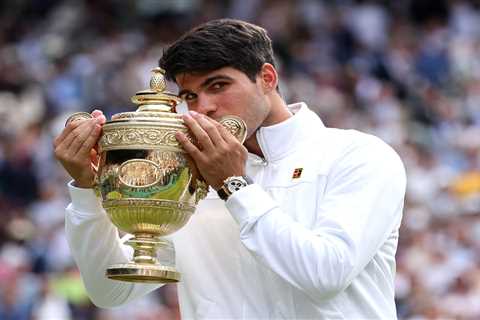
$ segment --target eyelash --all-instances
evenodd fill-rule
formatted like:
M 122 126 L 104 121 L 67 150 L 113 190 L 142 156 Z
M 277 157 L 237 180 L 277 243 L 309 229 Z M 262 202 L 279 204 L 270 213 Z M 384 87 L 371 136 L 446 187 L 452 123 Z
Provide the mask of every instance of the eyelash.
M 209 89 L 214 91 L 222 89 L 222 88 L 229 83 L 225 82 L 216 82 L 209 87 Z M 197 95 L 193 93 L 187 93 L 182 96 L 182 99 L 186 101 L 190 101 L 195 99 Z M 218 86 L 220 87 L 215 87 Z
M 212 84 L 210 88 L 214 90 L 218 90 L 223 88 L 227 83 L 225 82 L 217 82 L 213 84 Z M 218 88 L 214 88 L 217 86 L 219 86 Z
M 190 101 L 196 98 L 196 94 L 188 93 L 183 95 L 183 100 L 188 101 Z

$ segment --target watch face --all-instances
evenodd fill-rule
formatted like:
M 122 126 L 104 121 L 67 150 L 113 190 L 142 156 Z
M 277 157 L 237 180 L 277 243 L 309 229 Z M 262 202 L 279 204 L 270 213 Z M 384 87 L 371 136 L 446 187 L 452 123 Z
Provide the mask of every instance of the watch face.
M 246 182 L 239 179 L 233 179 L 229 181 L 228 180 L 227 186 L 226 186 L 229 192 L 232 193 L 236 191 L 237 191 L 243 187 L 244 187 L 248 184 Z

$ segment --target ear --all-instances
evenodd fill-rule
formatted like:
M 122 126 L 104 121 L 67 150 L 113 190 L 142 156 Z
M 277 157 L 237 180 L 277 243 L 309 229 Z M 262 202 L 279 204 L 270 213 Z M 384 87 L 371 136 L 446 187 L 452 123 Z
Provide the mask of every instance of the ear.
M 269 93 L 270 92 L 276 90 L 276 89 L 278 85 L 278 74 L 275 68 L 272 64 L 268 63 L 264 63 L 259 74 L 262 87 L 265 93 Z

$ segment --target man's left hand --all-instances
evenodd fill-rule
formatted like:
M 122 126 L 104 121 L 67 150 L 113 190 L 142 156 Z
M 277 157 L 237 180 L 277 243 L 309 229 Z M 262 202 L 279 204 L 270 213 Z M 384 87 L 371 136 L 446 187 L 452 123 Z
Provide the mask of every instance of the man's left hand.
M 188 140 L 185 134 L 177 131 L 176 138 L 187 152 L 193 159 L 197 166 L 200 173 L 208 184 L 212 186 L 216 191 L 221 188 L 225 179 L 232 176 L 245 176 L 245 170 L 246 162 L 248 155 L 248 151 L 229 131 L 216 121 L 206 116 L 196 112 L 191 111 L 183 116 L 184 121 L 198 141 L 198 145 L 195 145 Z

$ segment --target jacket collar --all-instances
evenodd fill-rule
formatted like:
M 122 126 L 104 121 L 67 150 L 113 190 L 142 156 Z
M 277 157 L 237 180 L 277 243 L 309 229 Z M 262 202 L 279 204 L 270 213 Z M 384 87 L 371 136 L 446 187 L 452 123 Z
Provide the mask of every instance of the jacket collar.
M 256 136 L 265 159 L 268 162 L 279 160 L 296 150 L 299 144 L 312 137 L 317 130 L 325 127 L 323 123 L 317 115 L 307 107 L 306 103 L 300 102 L 288 105 L 289 112 L 292 112 L 293 116 L 282 122 L 271 126 L 261 127 L 256 131 Z

